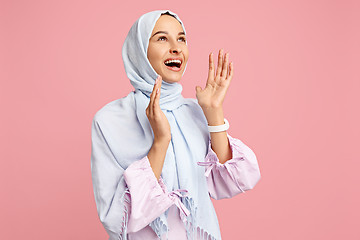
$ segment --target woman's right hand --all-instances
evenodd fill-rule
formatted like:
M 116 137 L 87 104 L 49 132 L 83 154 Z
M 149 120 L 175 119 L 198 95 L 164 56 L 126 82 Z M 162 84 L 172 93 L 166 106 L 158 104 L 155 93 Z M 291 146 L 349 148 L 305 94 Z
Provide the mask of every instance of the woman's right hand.
M 162 78 L 159 74 L 158 77 L 155 82 L 153 90 L 150 96 L 150 101 L 148 106 L 146 109 L 146 113 L 154 134 L 154 141 L 166 142 L 171 140 L 171 132 L 169 123 L 165 115 L 161 109 L 159 103 L 160 99 L 162 80 Z

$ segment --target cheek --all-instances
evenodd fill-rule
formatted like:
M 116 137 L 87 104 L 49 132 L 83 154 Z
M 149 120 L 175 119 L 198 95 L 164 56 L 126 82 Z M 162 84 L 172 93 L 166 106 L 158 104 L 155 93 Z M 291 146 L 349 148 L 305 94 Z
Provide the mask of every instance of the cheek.
M 187 48 L 182 51 L 184 51 L 184 55 L 186 59 L 186 61 L 187 61 L 189 57 L 189 52 Z
M 164 54 L 163 55 L 163 51 L 162 49 L 158 47 L 155 47 L 151 49 L 151 52 L 149 52 L 149 55 L 152 60 L 153 61 L 155 62 L 153 63 L 159 64 L 159 61 L 162 61 L 163 56 Z
M 148 54 L 148 59 L 150 63 L 152 66 L 157 65 L 158 59 L 156 55 L 153 51 L 149 51 Z

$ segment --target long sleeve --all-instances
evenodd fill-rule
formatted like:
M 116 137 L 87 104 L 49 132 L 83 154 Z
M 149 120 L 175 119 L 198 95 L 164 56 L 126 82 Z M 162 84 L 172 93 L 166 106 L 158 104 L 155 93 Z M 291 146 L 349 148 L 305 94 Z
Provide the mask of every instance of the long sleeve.
M 126 194 L 128 191 L 123 177 L 124 169 L 120 166 L 108 145 L 102 132 L 98 122 L 94 116 L 92 124 L 92 134 L 91 171 L 94 194 L 98 215 L 111 240 L 126 239 L 126 225 L 127 211 L 125 203 L 127 201 Z
M 240 140 L 232 137 L 227 133 L 228 138 L 232 152 L 232 158 L 223 164 L 220 163 L 216 154 L 211 147 L 211 140 L 209 140 L 209 149 L 204 162 L 198 162 L 198 165 L 205 166 L 206 170 L 205 175 L 207 179 L 209 193 L 212 198 L 217 199 L 230 198 L 238 194 L 254 188 L 254 187 L 261 178 L 259 167 L 256 157 L 253 151 Z
M 164 212 L 172 205 L 175 203 L 175 198 L 167 192 L 166 187 L 161 176 L 158 182 L 155 176 L 150 165 L 148 158 L 146 156 L 142 159 L 134 162 L 125 170 L 124 174 L 125 180 L 130 191 L 131 201 L 131 210 L 129 215 L 128 228 L 128 232 L 137 232 L 149 224 Z
M 181 202 L 182 192 L 186 191 L 181 189 L 170 192 L 168 192 L 162 178 L 157 180 L 152 170 L 147 156 L 140 160 L 135 161 L 124 169 L 119 163 L 112 151 L 101 129 L 101 125 L 95 116 L 92 123 L 92 129 L 91 140 L 92 144 L 91 159 L 91 170 L 94 194 L 98 215 L 100 220 L 109 236 L 109 240 L 127 239 L 129 234 L 135 239 L 141 238 L 146 235 L 146 239 L 156 238 L 155 234 L 148 225 L 170 207 L 175 204 L 180 211 L 180 217 L 189 215 L 189 212 Z M 140 229 L 145 230 L 137 234 Z

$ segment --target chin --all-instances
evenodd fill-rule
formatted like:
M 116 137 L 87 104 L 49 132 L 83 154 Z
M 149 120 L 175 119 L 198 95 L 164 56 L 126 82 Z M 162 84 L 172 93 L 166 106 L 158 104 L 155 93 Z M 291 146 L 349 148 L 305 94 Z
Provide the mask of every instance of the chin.
M 168 83 L 173 83 L 180 82 L 181 79 L 168 79 L 170 80 L 163 78 L 163 82 L 164 81 Z
M 165 82 L 171 83 L 180 82 L 180 81 L 182 77 L 182 72 L 179 72 L 175 74 L 163 74 L 162 77 Z

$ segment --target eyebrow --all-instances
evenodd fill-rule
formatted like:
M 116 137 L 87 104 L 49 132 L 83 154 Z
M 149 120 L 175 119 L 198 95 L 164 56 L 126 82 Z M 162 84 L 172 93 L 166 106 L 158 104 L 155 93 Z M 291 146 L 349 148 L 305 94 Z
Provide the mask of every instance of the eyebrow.
M 153 37 L 157 34 L 162 34 L 160 33 L 167 34 L 169 33 L 165 31 L 159 31 L 157 32 L 155 34 L 154 33 L 152 37 Z M 179 32 L 178 35 L 185 35 L 185 33 L 183 32 Z

